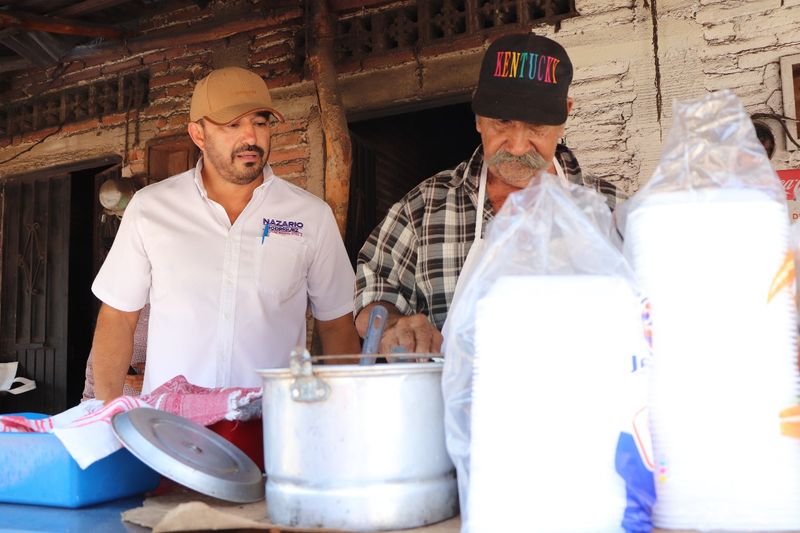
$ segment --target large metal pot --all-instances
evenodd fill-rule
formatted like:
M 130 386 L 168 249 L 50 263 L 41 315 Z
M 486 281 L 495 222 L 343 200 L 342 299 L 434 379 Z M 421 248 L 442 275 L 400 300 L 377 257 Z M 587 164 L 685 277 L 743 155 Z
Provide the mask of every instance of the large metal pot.
M 454 517 L 458 509 L 457 490 L 454 467 L 446 451 L 443 422 L 443 402 L 440 384 L 443 363 L 398 363 L 367 366 L 349 365 L 312 366 L 306 352 L 304 360 L 293 358 L 291 369 L 258 370 L 264 381 L 263 410 L 267 506 L 268 518 L 276 524 L 306 528 L 320 527 L 359 531 L 412 528 Z

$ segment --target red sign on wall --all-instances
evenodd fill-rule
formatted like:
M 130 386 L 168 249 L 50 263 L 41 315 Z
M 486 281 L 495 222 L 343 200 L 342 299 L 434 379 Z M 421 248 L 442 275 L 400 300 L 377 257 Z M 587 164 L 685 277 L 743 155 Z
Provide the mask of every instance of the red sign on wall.
M 777 173 L 784 185 L 788 201 L 796 201 L 798 200 L 796 192 L 797 187 L 800 182 L 800 169 L 790 169 L 788 170 L 778 170 Z
M 798 185 L 800 185 L 800 169 L 791 169 L 787 170 L 778 170 L 777 173 L 783 184 L 786 192 L 786 196 L 790 215 L 792 221 L 800 220 L 800 195 L 798 192 Z

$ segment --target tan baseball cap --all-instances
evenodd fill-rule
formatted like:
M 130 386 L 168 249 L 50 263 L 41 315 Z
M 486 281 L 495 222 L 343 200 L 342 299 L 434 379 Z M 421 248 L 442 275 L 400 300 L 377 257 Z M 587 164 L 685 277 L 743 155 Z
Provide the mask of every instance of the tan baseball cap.
M 218 124 L 227 124 L 251 112 L 264 111 L 271 113 L 280 121 L 284 120 L 282 114 L 273 107 L 266 83 L 259 75 L 249 70 L 238 67 L 228 67 L 215 70 L 197 83 L 192 97 L 190 111 L 190 120 L 194 122 L 203 118 Z

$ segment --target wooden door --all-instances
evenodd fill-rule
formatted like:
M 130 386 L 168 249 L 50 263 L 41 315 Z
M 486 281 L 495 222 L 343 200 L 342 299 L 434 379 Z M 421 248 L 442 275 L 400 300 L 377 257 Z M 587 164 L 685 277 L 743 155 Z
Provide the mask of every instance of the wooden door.
M 376 224 L 376 210 L 375 206 L 376 186 L 376 156 L 374 150 L 357 135 L 351 131 L 350 135 L 352 150 L 352 162 L 351 169 L 347 227 L 344 240 L 347 252 L 353 266 L 355 266 L 359 251 Z
M 67 338 L 70 218 L 71 192 L 69 172 L 45 177 L 9 179 L 2 184 L 4 201 L 3 216 L 2 287 L 0 294 L 0 362 L 19 361 L 18 375 L 34 379 L 37 383 L 36 390 L 16 396 L 0 392 L 0 412 L 30 411 L 48 413 L 60 412 L 67 407 Z
M 154 183 L 185 171 L 195 166 L 199 156 L 199 150 L 187 134 L 174 137 L 153 139 L 147 143 L 147 173 L 148 183 Z

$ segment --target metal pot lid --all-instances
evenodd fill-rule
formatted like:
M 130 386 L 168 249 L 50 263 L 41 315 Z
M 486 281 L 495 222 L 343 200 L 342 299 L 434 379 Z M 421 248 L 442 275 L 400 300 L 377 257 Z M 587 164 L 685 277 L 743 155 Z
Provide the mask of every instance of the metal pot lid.
M 265 485 L 261 471 L 251 459 L 232 443 L 210 430 L 186 418 L 166 412 L 150 408 L 137 408 L 114 415 L 112 426 L 117 437 L 131 453 L 154 470 L 167 477 L 198 492 L 224 500 L 241 503 L 258 501 L 264 498 Z

